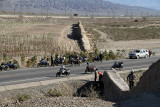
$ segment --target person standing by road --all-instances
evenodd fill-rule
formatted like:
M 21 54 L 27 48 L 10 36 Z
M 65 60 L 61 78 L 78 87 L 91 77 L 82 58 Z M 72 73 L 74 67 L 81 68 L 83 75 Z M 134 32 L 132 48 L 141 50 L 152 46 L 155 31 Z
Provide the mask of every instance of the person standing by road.
M 97 72 L 98 74 L 97 69 L 98 71 L 97 67 L 94 71 L 95 75 L 95 83 L 97 79 Z
M 101 72 L 98 72 L 99 76 L 99 81 L 102 81 L 102 78 L 103 76 Z
M 134 86 L 134 81 L 136 77 L 133 73 L 134 73 L 134 70 L 131 70 L 131 72 L 127 77 L 127 81 L 129 81 L 129 83 L 130 91 Z
M 151 56 L 152 52 L 153 51 L 149 50 L 149 58 Z
M 100 60 L 102 63 L 102 57 L 103 59 L 102 51 L 99 55 Z
M 54 66 L 54 62 L 52 54 L 51 57 L 51 66 Z

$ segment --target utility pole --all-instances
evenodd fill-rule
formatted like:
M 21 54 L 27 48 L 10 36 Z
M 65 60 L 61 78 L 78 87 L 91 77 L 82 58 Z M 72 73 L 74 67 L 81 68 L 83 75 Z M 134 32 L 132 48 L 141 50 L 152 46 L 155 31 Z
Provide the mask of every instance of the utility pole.
M 131 19 L 133 16 L 132 11 L 131 13 Z
M 143 17 L 143 13 L 141 11 L 141 17 Z
M 86 18 L 88 15 L 86 10 L 86 12 Z
M 48 15 L 48 7 L 47 9 L 47 17 Z
M 41 10 L 41 16 L 42 14 L 42 8 Z
M 114 12 L 113 10 L 113 19 L 115 17 Z
M 92 18 L 93 16 L 93 10 L 92 12 Z
M 65 17 L 66 15 L 66 8 L 65 10 Z
M 108 17 L 110 17 L 110 11 L 108 11 Z
M 14 16 L 15 14 L 15 6 L 14 8 Z

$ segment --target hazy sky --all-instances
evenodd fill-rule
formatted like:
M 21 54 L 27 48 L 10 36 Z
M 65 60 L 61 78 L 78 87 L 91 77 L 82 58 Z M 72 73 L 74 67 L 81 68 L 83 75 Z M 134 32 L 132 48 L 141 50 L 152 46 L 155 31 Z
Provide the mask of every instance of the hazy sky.
M 104 1 L 108 1 L 116 3 L 124 4 L 132 6 L 137 6 L 146 7 L 154 9 L 156 9 L 160 10 L 160 0 L 106 0 Z

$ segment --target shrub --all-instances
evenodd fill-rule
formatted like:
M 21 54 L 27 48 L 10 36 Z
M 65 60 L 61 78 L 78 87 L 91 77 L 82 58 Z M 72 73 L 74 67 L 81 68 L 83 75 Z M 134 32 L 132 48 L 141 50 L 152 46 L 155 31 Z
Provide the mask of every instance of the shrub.
M 63 95 L 61 93 L 56 91 L 52 89 L 49 89 L 48 94 L 49 97 L 58 97 Z
M 19 68 L 19 64 L 17 60 L 13 59 L 13 64 L 17 64 L 18 69 Z
M 97 55 L 98 57 L 99 53 L 99 51 L 96 47 L 95 51 L 95 55 Z
M 112 50 L 110 50 L 109 53 L 109 57 L 110 59 L 114 59 L 114 55 L 115 56 Z
M 37 63 L 37 57 L 35 56 L 34 55 L 31 59 L 32 68 L 33 67 L 35 67 Z
M 86 96 L 84 97 L 97 98 L 99 97 L 99 93 L 100 92 L 96 91 L 96 87 L 92 87 L 94 86 L 92 84 L 91 86 L 87 88 L 86 86 L 84 90 L 82 90 L 81 95 Z
M 21 56 L 21 64 L 24 65 L 25 63 L 25 55 L 23 53 Z
M 30 99 L 32 97 L 30 95 L 26 94 L 19 94 L 17 95 L 17 99 L 20 103 L 20 101 L 24 101 Z
M 8 55 L 5 53 L 3 53 L 3 59 L 6 63 L 8 60 Z
M 28 59 L 27 62 L 27 67 L 30 68 L 31 66 L 31 59 Z

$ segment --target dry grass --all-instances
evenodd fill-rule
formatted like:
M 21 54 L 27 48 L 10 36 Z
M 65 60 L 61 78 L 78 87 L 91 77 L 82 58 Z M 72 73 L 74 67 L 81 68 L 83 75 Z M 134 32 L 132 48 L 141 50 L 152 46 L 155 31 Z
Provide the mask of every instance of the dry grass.
M 50 55 L 57 52 L 62 53 L 66 51 L 64 51 L 65 46 L 59 46 L 58 41 L 61 35 L 62 30 L 69 24 L 73 23 L 72 22 L 64 19 L 55 19 L 48 17 L 34 17 L 30 18 L 24 17 L 0 17 L 0 54 L 1 58 L 4 52 L 5 53 L 10 57 L 18 57 L 22 55 L 23 54 L 27 56 L 44 55 Z
M 94 31 L 92 30 L 95 29 L 99 30 L 105 33 L 109 36 L 109 38 L 115 41 L 137 40 L 152 39 L 160 39 L 160 19 L 131 19 L 118 19 L 113 22 L 105 22 L 101 21 L 93 23 L 84 23 L 85 26 L 84 26 L 88 34 L 93 35 L 89 37 L 91 38 L 95 41 L 96 40 L 97 42 L 100 36 L 100 35 Z M 136 20 L 138 20 L 138 22 L 133 22 Z

